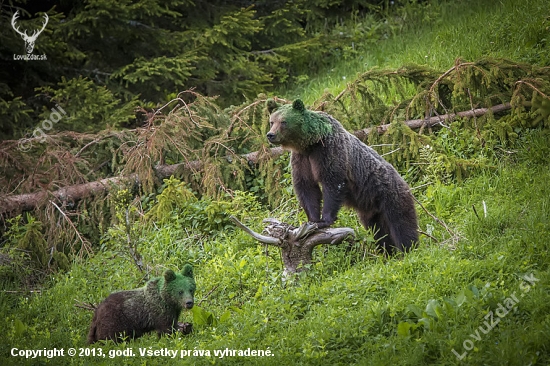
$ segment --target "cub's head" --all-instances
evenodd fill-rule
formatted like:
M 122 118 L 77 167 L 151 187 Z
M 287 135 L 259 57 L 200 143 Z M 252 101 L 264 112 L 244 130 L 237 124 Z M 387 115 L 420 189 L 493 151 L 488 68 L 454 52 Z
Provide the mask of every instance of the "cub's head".
M 316 112 L 307 110 L 300 99 L 295 100 L 292 104 L 280 105 L 270 98 L 267 102 L 267 108 L 270 115 L 270 130 L 267 134 L 267 138 L 270 143 L 280 145 L 288 149 L 295 151 L 302 151 L 309 146 L 318 142 L 332 132 L 332 126 L 328 119 L 323 115 Z
M 196 287 L 193 273 L 193 269 L 190 264 L 186 264 L 181 271 L 182 272 L 177 273 L 171 270 L 165 271 L 163 276 L 160 280 L 159 283 L 161 290 L 161 295 L 167 306 L 173 306 L 180 309 L 184 308 L 191 309 L 194 304 L 194 295 Z

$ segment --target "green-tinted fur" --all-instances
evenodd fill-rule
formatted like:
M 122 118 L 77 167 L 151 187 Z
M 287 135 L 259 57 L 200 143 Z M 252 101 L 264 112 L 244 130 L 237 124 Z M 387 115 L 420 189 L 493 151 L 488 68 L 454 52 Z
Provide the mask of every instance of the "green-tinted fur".
M 176 289 L 180 289 L 184 288 L 188 291 L 195 292 L 195 285 L 194 281 L 190 281 L 193 277 L 193 272 L 191 264 L 186 264 L 178 275 L 174 271 L 170 270 L 165 271 L 164 276 L 152 278 L 149 282 L 157 283 L 157 287 L 159 292 L 160 293 L 164 292 L 169 294 L 174 292 Z
M 344 205 L 355 209 L 364 228 L 374 228 L 380 249 L 389 254 L 399 251 L 408 251 L 418 240 L 416 212 L 413 197 L 407 184 L 391 164 L 387 162 L 374 150 L 360 141 L 357 137 L 345 130 L 341 123 L 331 116 L 322 112 L 307 111 L 301 100 L 297 100 L 291 105 L 278 106 L 272 102 L 267 103 L 270 116 L 271 129 L 266 136 L 268 141 L 291 151 L 291 162 L 294 191 L 310 222 L 316 223 L 318 228 L 325 228 L 330 226 L 336 221 L 339 210 Z
M 333 126 L 325 115 L 318 112 L 307 110 L 300 99 L 295 100 L 292 104 L 283 105 L 279 105 L 271 99 L 267 101 L 268 110 L 272 113 L 274 112 L 277 117 L 281 117 L 286 123 L 286 127 L 289 133 L 295 136 L 299 136 L 299 141 L 294 147 L 301 149 L 316 143 L 333 132 Z
M 192 265 L 186 264 L 181 272 L 177 273 L 171 270 L 166 270 L 163 276 L 153 278 L 144 286 L 138 289 L 115 292 L 108 297 L 96 308 L 88 336 L 88 344 L 94 343 L 99 340 L 111 339 L 117 341 L 124 335 L 134 338 L 139 337 L 148 332 L 155 331 L 159 334 L 170 333 L 177 324 L 178 317 L 183 308 L 190 309 L 193 305 L 196 286 L 193 275 Z

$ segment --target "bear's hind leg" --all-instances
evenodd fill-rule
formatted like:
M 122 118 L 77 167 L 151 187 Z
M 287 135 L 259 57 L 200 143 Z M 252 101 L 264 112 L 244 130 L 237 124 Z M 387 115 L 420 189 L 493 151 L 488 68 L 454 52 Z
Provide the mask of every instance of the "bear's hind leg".
M 358 212 L 359 219 L 363 225 L 366 229 L 371 228 L 374 233 L 374 237 L 377 243 L 378 248 L 382 250 L 386 255 L 391 255 L 394 250 L 394 245 L 390 235 L 390 231 L 384 220 L 382 220 L 382 214 L 374 214 L 369 212 L 359 211 Z
M 411 248 L 418 240 L 418 236 L 416 228 L 410 225 L 402 223 L 399 227 L 395 223 L 390 230 L 391 235 L 394 239 L 394 242 L 397 243 L 396 248 L 401 251 L 408 252 Z
M 93 322 L 92 324 L 87 337 L 87 344 L 90 345 L 94 343 L 98 340 L 96 336 L 96 326 Z
M 407 212 L 403 212 L 399 217 L 389 218 L 386 216 L 383 225 L 386 225 L 389 236 L 393 247 L 392 250 L 397 250 L 403 252 L 408 252 L 413 245 L 418 241 L 418 234 L 416 224 L 416 217 L 411 218 L 407 216 Z
M 376 219 L 374 225 L 375 234 L 374 236 L 377 242 L 378 249 L 379 247 L 385 255 L 390 256 L 395 253 L 395 249 L 401 249 L 396 246 L 391 234 L 391 227 L 382 219 L 382 215 L 379 215 Z

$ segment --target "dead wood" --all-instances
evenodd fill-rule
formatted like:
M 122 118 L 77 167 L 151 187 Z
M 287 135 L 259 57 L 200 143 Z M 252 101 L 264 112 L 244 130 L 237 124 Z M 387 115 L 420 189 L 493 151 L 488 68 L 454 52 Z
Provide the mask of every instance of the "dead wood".
M 316 225 L 311 223 L 306 223 L 298 227 L 270 218 L 263 221 L 267 224 L 264 230 L 265 235 L 257 233 L 243 224 L 235 217 L 231 215 L 231 219 L 235 224 L 261 243 L 274 246 L 281 248 L 282 259 L 285 270 L 285 274 L 296 273 L 306 269 L 308 264 L 312 262 L 313 249 L 317 246 L 323 244 L 338 245 L 345 241 L 352 242 L 355 238 L 355 233 L 353 229 L 349 228 L 330 228 L 318 229 Z
M 0 218 L 11 217 L 25 211 L 30 211 L 48 202 L 49 200 L 62 203 L 72 203 L 91 196 L 102 194 L 110 190 L 114 186 L 119 186 L 125 183 L 140 184 L 138 174 L 133 174 L 126 177 L 115 177 L 107 178 L 97 181 L 68 186 L 55 191 L 49 191 L 45 190 L 32 193 L 0 197 Z M 154 168 L 157 178 L 161 180 L 169 177 L 179 172 L 187 172 L 198 171 L 202 169 L 203 165 L 202 161 L 193 161 L 186 163 L 181 163 L 169 165 L 159 165 Z M 261 152 L 253 152 L 240 156 L 251 164 L 257 163 Z M 283 150 L 279 146 L 268 150 L 269 155 L 276 157 L 282 154 Z
M 423 119 L 417 119 L 404 121 L 403 123 L 412 129 L 418 129 L 424 126 L 427 127 L 433 127 L 457 118 L 469 118 L 482 116 L 488 112 L 496 113 L 511 109 L 510 103 L 505 103 L 486 108 L 480 108 L 454 113 L 450 113 Z M 383 125 L 371 127 L 356 131 L 353 134 L 363 141 L 372 133 L 382 134 L 386 132 L 391 125 L 392 124 L 385 124 Z
M 0 197 L 0 217 L 4 218 L 14 216 L 22 212 L 31 210 L 42 205 L 52 199 L 62 203 L 71 202 L 76 202 L 84 198 L 108 191 L 113 186 L 117 186 L 124 182 L 134 182 L 139 185 L 139 178 L 136 173 L 126 177 L 115 177 L 107 178 L 97 181 L 64 187 L 56 191 L 45 191 Z M 433 127 L 456 118 L 468 118 L 481 116 L 490 111 L 494 113 L 502 112 L 511 108 L 510 102 L 486 108 L 479 108 L 461 112 L 448 114 L 422 119 L 409 120 L 402 122 L 412 129 L 418 129 L 422 127 Z M 193 172 L 200 171 L 203 167 L 203 162 L 199 161 L 188 162 L 169 165 L 158 165 L 154 168 L 157 178 L 161 179 L 168 178 L 178 172 Z M 364 141 L 371 133 L 384 134 L 392 124 L 386 124 L 354 131 L 355 136 Z M 252 164 L 256 164 L 262 154 L 261 150 L 239 156 Z M 283 149 L 279 146 L 267 150 L 269 156 L 276 157 L 283 153 Z M 228 161 L 234 158 L 227 156 Z

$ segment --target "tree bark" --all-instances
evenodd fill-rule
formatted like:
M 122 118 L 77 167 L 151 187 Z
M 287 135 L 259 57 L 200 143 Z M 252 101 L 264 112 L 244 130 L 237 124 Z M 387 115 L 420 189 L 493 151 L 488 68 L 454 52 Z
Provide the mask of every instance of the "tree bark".
M 44 190 L 32 193 L 0 197 L 0 217 L 4 218 L 14 216 L 22 212 L 31 210 L 42 205 L 50 199 L 54 199 L 60 202 L 76 202 L 80 200 L 97 194 L 101 194 L 122 183 L 132 182 L 139 183 L 139 179 L 136 173 L 125 177 L 115 177 L 107 178 L 97 181 L 64 187 L 53 192 Z M 192 161 L 187 163 L 181 163 L 169 165 L 159 165 L 154 168 L 156 176 L 160 179 L 168 178 L 177 171 L 197 171 L 203 169 L 203 163 L 200 161 Z M 260 155 L 259 151 L 241 155 L 242 158 L 253 164 L 257 163 Z M 283 153 L 282 147 L 274 147 L 267 152 L 273 157 L 277 157 Z
M 451 120 L 458 117 L 461 118 L 467 118 L 478 117 L 483 115 L 490 111 L 496 113 L 511 109 L 510 103 L 505 103 L 486 108 L 479 108 L 455 113 L 451 113 L 432 117 L 424 119 L 407 120 L 403 122 L 411 129 L 418 129 L 423 126 L 428 127 L 432 127 L 440 124 L 445 121 Z M 374 132 L 381 135 L 387 131 L 391 124 L 385 124 L 383 125 L 371 127 L 353 132 L 355 136 L 362 140 L 366 139 L 368 135 Z
M 109 190 L 111 186 L 120 184 L 123 181 L 137 180 L 137 175 L 134 174 L 128 177 L 115 177 L 107 178 L 97 181 L 64 187 L 54 192 L 46 191 L 42 191 L 31 193 L 18 195 L 14 195 L 0 198 L 0 216 L 8 215 L 12 216 L 24 211 L 29 211 L 53 198 L 62 202 L 75 202 L 84 198 Z
M 117 185 L 124 181 L 134 181 L 139 184 L 137 175 L 133 174 L 127 177 L 115 177 L 107 178 L 97 181 L 65 187 L 55 191 L 41 191 L 32 193 L 0 197 L 0 217 L 13 216 L 25 211 L 29 211 L 41 205 L 49 199 L 54 198 L 62 202 L 75 202 L 84 198 L 108 191 L 111 186 Z M 486 108 L 480 108 L 456 113 L 452 113 L 423 119 L 408 120 L 403 122 L 412 129 L 417 129 L 423 126 L 432 127 L 457 117 L 476 117 L 481 116 L 490 111 L 497 113 L 511 108 L 510 102 Z M 170 165 L 159 165 L 154 168 L 158 179 L 168 178 L 178 170 L 189 171 L 197 171 L 203 169 L 203 163 L 199 161 L 188 162 Z M 383 134 L 388 130 L 391 124 L 386 124 L 355 131 L 353 134 L 363 141 L 372 133 Z M 249 162 L 257 163 L 261 152 L 257 151 L 240 156 Z M 284 150 L 280 147 L 275 147 L 267 150 L 272 157 L 280 156 Z

